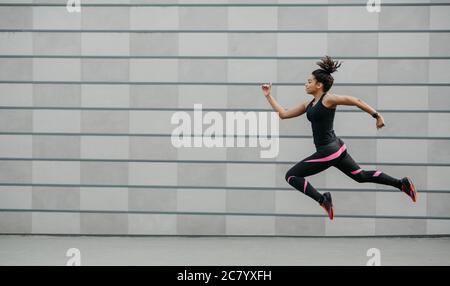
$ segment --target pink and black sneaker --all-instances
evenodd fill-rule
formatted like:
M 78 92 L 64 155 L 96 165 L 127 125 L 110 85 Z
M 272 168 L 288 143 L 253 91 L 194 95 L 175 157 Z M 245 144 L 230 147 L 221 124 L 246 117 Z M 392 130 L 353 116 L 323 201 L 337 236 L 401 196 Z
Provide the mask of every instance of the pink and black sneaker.
M 401 179 L 402 184 L 401 189 L 401 190 L 409 196 L 413 201 L 415 204 L 417 197 L 417 195 L 415 187 L 412 181 L 409 177 L 405 177 Z
M 329 192 L 327 192 L 323 194 L 324 199 L 322 203 L 320 205 L 324 208 L 328 215 L 331 221 L 332 220 L 333 220 L 334 215 L 333 208 L 332 200 L 331 195 Z

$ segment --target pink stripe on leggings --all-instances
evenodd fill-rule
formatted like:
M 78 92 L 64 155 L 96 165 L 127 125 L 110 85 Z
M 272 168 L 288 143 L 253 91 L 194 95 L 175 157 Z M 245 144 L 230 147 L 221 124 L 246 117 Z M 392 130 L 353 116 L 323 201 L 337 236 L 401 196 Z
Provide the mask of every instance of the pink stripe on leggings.
M 359 169 L 357 170 L 353 171 L 350 173 L 354 175 L 360 173 L 362 170 L 363 169 Z
M 304 192 L 306 195 L 306 188 L 308 183 L 307 182 L 305 178 L 304 185 Z
M 381 173 L 382 172 L 377 170 L 373 175 L 373 177 L 376 177 L 380 175 Z
M 326 157 L 323 158 L 308 160 L 304 162 L 324 162 L 332 160 L 338 158 L 346 149 L 346 145 L 344 144 L 338 151 Z

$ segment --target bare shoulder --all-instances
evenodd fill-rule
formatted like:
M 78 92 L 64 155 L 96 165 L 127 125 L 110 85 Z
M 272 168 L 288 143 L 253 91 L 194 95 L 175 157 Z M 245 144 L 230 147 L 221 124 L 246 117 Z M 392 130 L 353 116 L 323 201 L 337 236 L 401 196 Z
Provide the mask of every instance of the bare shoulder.
M 322 101 L 324 106 L 328 108 L 334 109 L 338 105 L 339 95 L 332 93 L 327 93 L 324 97 Z
M 343 96 L 341 95 L 340 95 L 333 93 L 327 93 L 327 95 L 323 98 L 331 101 L 332 101 L 338 98 L 339 97 Z
M 355 105 L 355 103 L 358 99 L 352 96 L 346 95 L 330 94 L 329 93 L 327 98 L 327 95 L 324 99 L 325 103 L 324 103 L 327 107 L 331 106 L 334 107 L 338 105 Z

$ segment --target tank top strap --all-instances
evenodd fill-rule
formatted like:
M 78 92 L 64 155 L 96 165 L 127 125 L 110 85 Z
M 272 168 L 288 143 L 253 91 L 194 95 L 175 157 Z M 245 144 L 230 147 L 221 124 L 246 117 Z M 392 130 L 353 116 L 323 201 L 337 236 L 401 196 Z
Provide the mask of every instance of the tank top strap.
M 314 99 L 312 99 L 309 104 L 308 104 L 306 109 L 307 109 L 308 111 L 309 107 L 311 107 L 314 101 Z
M 319 101 L 322 101 L 323 97 L 328 93 L 324 93 L 320 98 Z

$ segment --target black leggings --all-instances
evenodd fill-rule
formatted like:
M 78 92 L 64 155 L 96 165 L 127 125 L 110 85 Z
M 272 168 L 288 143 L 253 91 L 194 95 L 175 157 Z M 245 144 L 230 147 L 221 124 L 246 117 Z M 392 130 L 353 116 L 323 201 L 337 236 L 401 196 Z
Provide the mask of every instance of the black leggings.
M 337 137 L 336 140 L 326 145 L 316 147 L 317 152 L 310 156 L 304 159 L 288 170 L 285 177 L 286 181 L 292 186 L 322 204 L 323 199 L 322 195 L 304 178 L 313 175 L 323 171 L 332 166 L 337 168 L 354 180 L 360 183 L 371 182 L 379 184 L 389 185 L 397 188 L 401 191 L 401 180 L 392 177 L 378 170 L 362 170 L 349 154 L 345 144 L 341 139 Z

